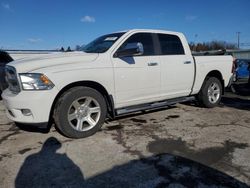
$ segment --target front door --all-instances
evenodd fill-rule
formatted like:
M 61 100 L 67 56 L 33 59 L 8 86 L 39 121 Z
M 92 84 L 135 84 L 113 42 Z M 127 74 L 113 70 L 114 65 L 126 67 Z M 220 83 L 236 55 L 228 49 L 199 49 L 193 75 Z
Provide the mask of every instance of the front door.
M 151 102 L 156 100 L 160 95 L 160 63 L 159 56 L 155 56 L 155 52 L 153 39 L 152 34 L 148 33 L 137 33 L 131 35 L 118 49 L 124 49 L 131 44 L 136 43 L 143 43 L 144 52 L 142 55 L 129 57 L 112 57 L 111 56 L 114 68 L 115 95 L 115 107 L 118 108 L 138 104 Z

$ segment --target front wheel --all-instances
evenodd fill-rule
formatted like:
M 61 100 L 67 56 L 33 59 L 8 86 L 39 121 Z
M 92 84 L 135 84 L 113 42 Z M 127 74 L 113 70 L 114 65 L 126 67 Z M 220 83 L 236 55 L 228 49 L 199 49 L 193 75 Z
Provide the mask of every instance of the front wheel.
M 105 100 L 103 96 L 99 92 L 94 89 L 87 87 L 76 87 L 69 90 L 61 96 L 57 103 L 55 107 L 54 113 L 54 117 L 57 128 L 62 132 L 65 136 L 73 138 L 83 138 L 91 135 L 97 132 L 101 127 L 106 117 L 107 109 Z
M 211 108 L 217 106 L 220 102 L 222 94 L 222 85 L 219 79 L 214 77 L 210 77 L 205 80 L 199 93 L 198 94 L 197 98 L 199 103 L 203 106 L 209 108 Z

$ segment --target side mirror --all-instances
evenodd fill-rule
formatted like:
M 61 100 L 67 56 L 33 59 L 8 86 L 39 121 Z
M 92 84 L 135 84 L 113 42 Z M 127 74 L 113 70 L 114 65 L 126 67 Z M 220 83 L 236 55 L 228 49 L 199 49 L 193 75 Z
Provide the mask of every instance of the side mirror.
M 123 57 L 134 56 L 143 55 L 144 51 L 143 44 L 139 42 L 137 43 L 128 43 L 125 48 L 126 49 L 118 50 L 114 55 L 114 57 Z

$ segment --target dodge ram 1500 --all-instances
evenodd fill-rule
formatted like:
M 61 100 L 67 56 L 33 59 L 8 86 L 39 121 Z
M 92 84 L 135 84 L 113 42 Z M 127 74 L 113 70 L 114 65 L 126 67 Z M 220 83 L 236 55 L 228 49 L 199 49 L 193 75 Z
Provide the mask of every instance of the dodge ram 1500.
M 85 46 L 82 51 L 66 53 L 56 53 L 45 56 L 20 59 L 9 63 L 6 68 L 6 79 L 9 87 L 1 94 L 6 108 L 7 116 L 15 122 L 26 124 L 46 124 L 52 120 L 60 131 L 66 136 L 76 138 L 88 137 L 100 129 L 106 118 L 114 118 L 121 115 L 134 112 L 158 108 L 175 103 L 185 101 L 196 98 L 200 104 L 206 107 L 214 107 L 220 102 L 224 89 L 230 82 L 233 58 L 229 56 L 193 56 L 186 39 L 182 33 L 157 30 L 132 30 L 104 35 Z

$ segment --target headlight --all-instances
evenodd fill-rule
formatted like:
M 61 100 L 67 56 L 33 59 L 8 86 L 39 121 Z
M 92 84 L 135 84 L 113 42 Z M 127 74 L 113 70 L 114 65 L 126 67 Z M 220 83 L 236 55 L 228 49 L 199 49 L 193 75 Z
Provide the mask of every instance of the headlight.
M 23 90 L 48 90 L 53 88 L 54 86 L 54 85 L 45 75 L 37 73 L 27 73 L 25 74 L 19 74 Z

